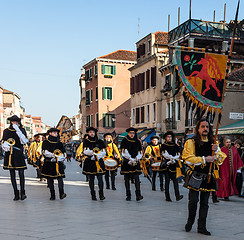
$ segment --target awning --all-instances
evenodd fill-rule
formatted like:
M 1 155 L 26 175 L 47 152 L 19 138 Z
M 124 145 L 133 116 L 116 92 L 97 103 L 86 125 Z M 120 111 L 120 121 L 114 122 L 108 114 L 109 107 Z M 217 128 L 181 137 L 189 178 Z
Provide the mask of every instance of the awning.
M 240 134 L 244 134 L 244 119 L 239 121 L 238 121 L 234 123 L 224 126 L 220 128 L 219 127 L 218 133 L 219 135 L 223 135 Z
M 127 136 L 127 132 L 123 132 L 125 133 L 120 134 L 118 138 L 118 140 L 120 143 L 123 139 L 123 138 Z

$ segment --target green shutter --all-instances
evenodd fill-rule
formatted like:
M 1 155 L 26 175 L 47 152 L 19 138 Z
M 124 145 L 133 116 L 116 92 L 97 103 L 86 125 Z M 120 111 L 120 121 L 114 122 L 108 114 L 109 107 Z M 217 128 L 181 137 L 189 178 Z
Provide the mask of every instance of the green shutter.
M 103 99 L 106 99 L 106 88 L 104 86 L 102 89 L 102 93 Z
M 102 65 L 102 74 L 105 74 L 105 65 Z
M 112 88 L 108 88 L 108 99 L 111 100 L 112 100 Z
M 115 75 L 116 73 L 116 66 L 112 66 L 112 74 Z
M 114 128 L 115 126 L 115 121 L 112 120 L 112 127 Z M 112 119 L 114 118 L 115 120 L 115 114 L 112 114 Z
M 106 127 L 106 120 L 105 117 L 106 119 L 106 114 L 103 114 L 103 127 Z

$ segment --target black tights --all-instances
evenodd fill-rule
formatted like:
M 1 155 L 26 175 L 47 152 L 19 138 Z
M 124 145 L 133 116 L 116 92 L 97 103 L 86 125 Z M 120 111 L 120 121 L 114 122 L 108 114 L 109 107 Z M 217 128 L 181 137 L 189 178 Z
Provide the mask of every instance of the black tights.
M 62 194 L 64 193 L 64 186 L 63 179 L 62 177 L 58 177 L 57 179 L 58 183 L 59 193 Z M 48 178 L 47 180 L 49 189 L 50 189 L 51 195 L 53 191 L 54 192 L 55 192 L 54 185 L 54 179 L 52 178 Z
M 25 184 L 24 169 L 20 169 L 18 170 L 20 182 L 20 189 L 22 192 L 25 191 Z M 11 169 L 9 170 L 10 172 L 11 181 L 14 191 L 17 191 L 18 189 L 16 179 L 16 174 L 14 169 Z
M 95 176 L 97 176 L 98 182 L 99 191 L 103 191 L 103 176 L 100 174 L 96 175 L 89 175 L 89 186 L 91 191 L 93 192 L 95 191 L 94 186 Z

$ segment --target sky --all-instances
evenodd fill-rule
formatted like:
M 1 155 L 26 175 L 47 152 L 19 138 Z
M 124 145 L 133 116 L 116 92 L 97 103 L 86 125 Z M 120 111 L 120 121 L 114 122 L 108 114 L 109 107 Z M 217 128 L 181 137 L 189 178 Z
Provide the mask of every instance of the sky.
M 121 1 L 113 0 L 25 0 L 0 0 L 0 7 L 0 86 L 18 94 L 21 98 L 21 102 L 27 113 L 33 116 L 41 116 L 44 123 L 53 126 L 57 124 L 62 115 L 72 116 L 78 113 L 80 98 L 79 79 L 83 65 L 95 58 L 120 49 L 129 50 L 136 50 L 135 42 L 152 32 L 168 30 L 168 13 L 171 17 L 170 29 L 176 28 L 178 21 L 178 6 L 181 10 L 180 23 L 189 19 L 189 0 L 125 0 Z M 216 13 L 216 21 L 223 20 L 223 4 L 227 3 L 226 20 L 228 22 L 235 17 L 237 0 L 192 0 L 192 18 L 212 21 L 214 9 Z M 238 20 L 244 19 L 244 11 L 241 2 Z M 138 31 L 138 21 L 139 23 L 139 34 Z

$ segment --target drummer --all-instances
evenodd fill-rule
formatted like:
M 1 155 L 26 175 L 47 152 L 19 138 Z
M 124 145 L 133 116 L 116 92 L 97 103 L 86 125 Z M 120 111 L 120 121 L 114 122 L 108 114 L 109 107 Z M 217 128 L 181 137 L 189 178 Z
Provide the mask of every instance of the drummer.
M 158 172 L 160 183 L 160 190 L 163 191 L 164 191 L 163 182 L 163 171 L 164 170 L 160 169 L 160 164 L 162 160 L 161 145 L 159 142 L 159 137 L 155 135 L 151 137 L 151 142 L 147 147 L 144 154 L 144 159 L 145 157 L 145 156 L 149 155 L 149 157 L 151 164 L 153 174 L 152 177 L 152 191 L 156 191 L 156 178 Z M 158 165 L 157 164 L 159 165 L 154 167 L 154 164 Z
M 105 167 L 106 171 L 105 173 L 106 189 L 110 189 L 110 186 L 109 175 L 111 176 L 111 180 L 112 190 L 116 190 L 115 184 L 115 180 L 116 170 L 121 160 L 121 157 L 118 149 L 115 143 L 113 143 L 113 139 L 111 133 L 107 133 L 105 134 L 104 135 L 104 140 L 106 148 L 106 154 L 104 158 L 105 161 L 106 157 L 108 159 L 112 159 L 116 161 L 117 163 L 114 169 L 115 170 L 107 170 L 106 167 L 106 160 L 105 163 Z

